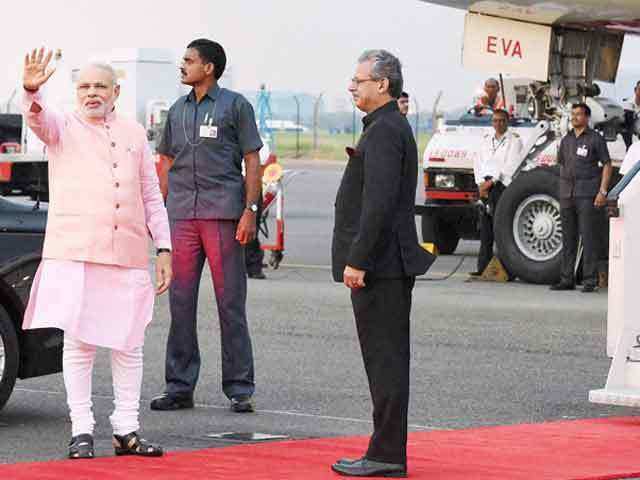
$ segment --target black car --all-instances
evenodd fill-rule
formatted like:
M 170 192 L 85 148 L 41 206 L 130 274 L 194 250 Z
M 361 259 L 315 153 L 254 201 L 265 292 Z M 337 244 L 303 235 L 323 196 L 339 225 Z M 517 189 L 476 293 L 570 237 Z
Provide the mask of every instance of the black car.
M 25 331 L 21 326 L 31 286 L 40 261 L 47 215 L 46 205 L 35 202 L 20 202 L 0 197 L 0 409 L 4 406 L 11 394 L 17 378 L 23 379 L 56 373 L 62 371 L 62 352 L 63 336 L 62 331 L 55 329 L 41 329 Z

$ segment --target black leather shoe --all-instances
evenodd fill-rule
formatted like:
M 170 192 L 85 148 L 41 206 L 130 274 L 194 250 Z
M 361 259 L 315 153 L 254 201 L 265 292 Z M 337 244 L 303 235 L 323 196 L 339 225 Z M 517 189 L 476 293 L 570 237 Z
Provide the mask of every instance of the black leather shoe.
M 194 408 L 193 396 L 188 394 L 179 395 L 165 393 L 152 399 L 150 406 L 151 410 L 165 411 Z
M 550 287 L 550 290 L 555 291 L 566 291 L 575 290 L 575 286 L 573 283 L 561 282 L 560 282 L 555 284 Z
M 582 292 L 585 293 L 589 293 L 596 292 L 598 288 L 597 287 L 596 285 L 590 284 L 585 284 L 584 286 L 583 284 Z
M 255 273 L 248 273 L 248 277 L 251 279 L 257 279 L 262 280 L 267 278 L 265 274 L 262 272 L 257 272 Z
M 407 474 L 406 466 L 402 464 L 397 464 L 373 461 L 366 458 L 362 458 L 351 462 L 347 459 L 342 459 L 331 466 L 334 472 L 344 476 L 367 477 L 405 478 Z
M 255 411 L 251 396 L 247 395 L 241 395 L 237 396 L 231 397 L 231 401 L 230 406 L 231 411 L 238 413 L 250 413 Z
M 482 275 L 482 272 L 480 271 L 472 271 L 474 272 L 469 272 L 468 275 L 472 277 L 478 277 Z

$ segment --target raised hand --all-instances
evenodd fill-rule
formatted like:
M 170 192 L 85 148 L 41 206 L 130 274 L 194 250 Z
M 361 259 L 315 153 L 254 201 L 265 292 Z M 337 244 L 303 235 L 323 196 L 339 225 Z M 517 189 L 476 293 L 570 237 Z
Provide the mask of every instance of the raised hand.
M 25 89 L 35 91 L 48 80 L 55 71 L 55 68 L 47 68 L 53 55 L 53 51 L 49 51 L 45 56 L 45 50 L 43 46 L 42 48 L 33 50 L 30 55 L 28 52 L 25 57 L 23 80 L 23 85 Z

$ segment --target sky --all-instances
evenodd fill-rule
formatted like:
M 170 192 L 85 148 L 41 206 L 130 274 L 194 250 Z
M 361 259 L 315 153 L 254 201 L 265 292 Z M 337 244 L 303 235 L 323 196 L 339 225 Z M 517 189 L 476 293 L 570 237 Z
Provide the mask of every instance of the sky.
M 5 75 L 0 76 L 0 100 L 6 99 L 20 81 L 24 52 L 39 45 L 62 49 L 67 63 L 74 66 L 83 63 L 94 53 L 116 48 L 139 47 L 167 48 L 180 57 L 186 44 L 192 39 L 204 36 L 220 42 L 225 48 L 232 71 L 233 88 L 237 90 L 255 90 L 263 82 L 272 90 L 324 94 L 329 109 L 351 107 L 346 83 L 353 75 L 357 58 L 365 49 L 384 48 L 396 54 L 402 61 L 406 89 L 424 110 L 429 111 L 440 89 L 444 92 L 444 108 L 454 108 L 468 103 L 476 90 L 482 85 L 483 74 L 462 69 L 461 54 L 464 12 L 415 0 L 270 0 L 258 1 L 183 0 L 179 2 L 140 0 L 110 0 L 106 2 L 88 2 L 84 0 L 33 0 L 29 2 L 10 0 L 5 8 L 0 49 L 0 64 L 5 65 Z M 621 66 L 634 73 L 626 75 L 630 80 L 640 68 L 634 60 L 640 53 L 640 41 L 634 38 L 626 41 Z M 615 92 L 618 96 L 627 95 L 626 86 Z

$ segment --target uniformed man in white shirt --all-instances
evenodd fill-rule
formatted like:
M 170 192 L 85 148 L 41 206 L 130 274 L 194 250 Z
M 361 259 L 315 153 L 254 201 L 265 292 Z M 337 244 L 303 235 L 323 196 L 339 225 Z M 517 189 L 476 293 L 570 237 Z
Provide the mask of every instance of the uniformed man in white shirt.
M 625 124 L 626 130 L 622 135 L 628 150 L 633 142 L 633 135 L 635 128 L 636 121 L 637 121 L 640 114 L 640 81 L 638 81 L 634 90 L 634 97 L 623 99 L 623 106 L 625 113 Z
M 474 161 L 474 174 L 480 197 L 485 207 L 480 212 L 480 235 L 481 243 L 476 272 L 471 272 L 472 277 L 481 275 L 493 257 L 493 216 L 500 197 L 505 188 L 511 183 L 512 177 L 519 164 L 523 143 L 519 135 L 508 130 L 509 116 L 507 111 L 499 109 L 493 113 L 492 121 L 494 132 L 488 134 L 483 138 L 481 152 Z

